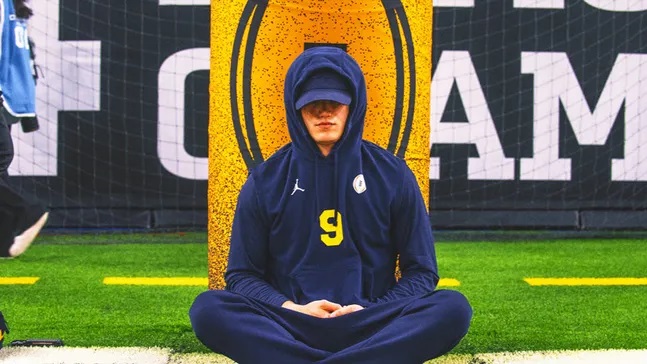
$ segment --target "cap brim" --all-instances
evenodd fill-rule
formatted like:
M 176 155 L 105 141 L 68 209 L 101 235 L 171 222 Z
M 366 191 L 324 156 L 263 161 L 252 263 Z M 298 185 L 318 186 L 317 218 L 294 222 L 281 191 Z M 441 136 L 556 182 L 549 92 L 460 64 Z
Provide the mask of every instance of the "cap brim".
M 337 102 L 341 104 L 348 105 L 350 104 L 352 99 L 350 95 L 346 93 L 336 89 L 317 89 L 305 92 L 297 101 L 295 105 L 297 110 L 310 103 L 316 101 L 324 100 Z

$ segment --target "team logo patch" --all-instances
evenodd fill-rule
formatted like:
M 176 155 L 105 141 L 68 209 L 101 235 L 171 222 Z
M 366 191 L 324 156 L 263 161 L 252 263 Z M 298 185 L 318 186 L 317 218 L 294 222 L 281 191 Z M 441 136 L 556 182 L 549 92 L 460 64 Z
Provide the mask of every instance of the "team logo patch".
M 293 195 L 298 191 L 305 192 L 305 189 L 299 187 L 299 179 L 296 179 L 295 184 L 292 191 L 291 195 Z
M 359 194 L 360 194 L 366 191 L 366 185 L 365 180 L 363 174 L 358 174 L 353 181 L 353 187 L 355 191 Z

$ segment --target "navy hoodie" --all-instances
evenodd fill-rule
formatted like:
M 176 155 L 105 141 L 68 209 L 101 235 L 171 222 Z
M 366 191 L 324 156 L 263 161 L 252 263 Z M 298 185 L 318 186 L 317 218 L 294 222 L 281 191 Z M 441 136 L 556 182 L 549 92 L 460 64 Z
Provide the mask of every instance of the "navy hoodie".
M 233 223 L 228 267 L 225 275 L 226 289 L 274 305 L 281 305 L 288 299 L 300 305 L 323 298 L 342 305 L 357 304 L 365 306 L 397 299 L 420 296 L 433 291 L 439 281 L 432 233 L 427 210 L 414 175 L 402 159 L 370 142 L 362 140 L 367 98 L 364 76 L 357 63 L 344 51 L 331 47 L 316 47 L 305 51 L 290 65 L 285 82 L 285 104 L 289 133 L 292 141 L 251 171 L 240 192 Z M 321 69 L 333 70 L 348 80 L 353 97 L 344 133 L 327 157 L 323 156 L 308 132 L 295 102 L 300 88 L 309 75 Z M 394 273 L 398 254 L 402 276 L 397 282 Z

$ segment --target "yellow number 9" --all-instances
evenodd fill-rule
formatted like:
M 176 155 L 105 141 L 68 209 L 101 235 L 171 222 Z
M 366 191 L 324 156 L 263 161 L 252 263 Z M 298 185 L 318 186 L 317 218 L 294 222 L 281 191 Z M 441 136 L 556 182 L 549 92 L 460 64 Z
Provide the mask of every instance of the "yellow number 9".
M 343 239 L 343 230 L 342 219 L 341 215 L 339 211 L 336 212 L 336 225 L 334 224 L 335 210 L 329 209 L 324 211 L 319 215 L 320 227 L 327 233 L 321 234 L 321 241 L 327 246 L 337 246 L 341 244 Z

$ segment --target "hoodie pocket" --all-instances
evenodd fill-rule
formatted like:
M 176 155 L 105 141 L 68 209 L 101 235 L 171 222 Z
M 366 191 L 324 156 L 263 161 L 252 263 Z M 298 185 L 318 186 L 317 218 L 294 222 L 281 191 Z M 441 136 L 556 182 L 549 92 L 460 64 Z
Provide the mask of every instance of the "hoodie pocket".
M 296 298 L 299 304 L 305 304 L 316 300 L 325 299 L 332 302 L 344 305 L 355 303 L 359 301 L 362 296 L 362 281 L 359 268 L 354 266 L 344 265 L 333 265 L 335 266 L 315 267 L 311 267 L 305 268 L 293 273 L 290 277 L 293 296 Z
M 364 291 L 363 291 L 364 295 L 368 301 L 372 301 L 383 296 L 396 282 L 394 272 L 390 272 L 385 269 L 380 270 L 366 270 L 362 277 Z

